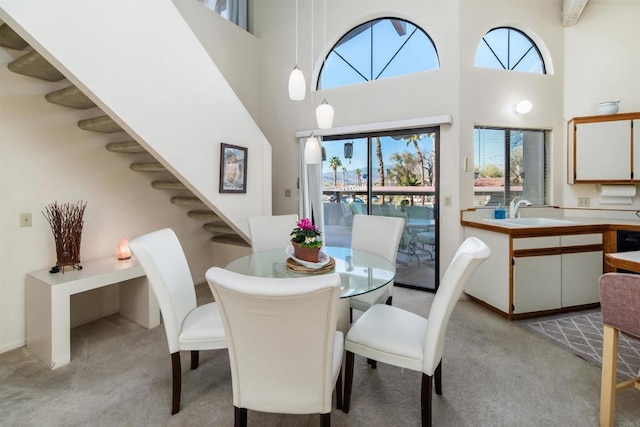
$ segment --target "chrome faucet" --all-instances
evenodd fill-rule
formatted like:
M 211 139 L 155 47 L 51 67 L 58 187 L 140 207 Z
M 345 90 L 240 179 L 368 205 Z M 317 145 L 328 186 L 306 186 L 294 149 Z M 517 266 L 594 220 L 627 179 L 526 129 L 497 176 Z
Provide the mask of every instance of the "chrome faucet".
M 513 219 L 517 217 L 517 212 L 521 205 L 530 206 L 533 204 L 529 201 L 516 196 L 510 203 L 509 208 L 509 218 Z M 517 200 L 520 199 L 522 200 Z

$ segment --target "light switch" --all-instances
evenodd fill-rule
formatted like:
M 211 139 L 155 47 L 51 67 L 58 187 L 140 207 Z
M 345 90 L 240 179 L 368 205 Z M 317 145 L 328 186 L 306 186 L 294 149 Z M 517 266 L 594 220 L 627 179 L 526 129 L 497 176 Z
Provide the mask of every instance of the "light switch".
M 20 227 L 31 227 L 32 225 L 32 214 L 30 213 L 21 213 L 20 216 Z

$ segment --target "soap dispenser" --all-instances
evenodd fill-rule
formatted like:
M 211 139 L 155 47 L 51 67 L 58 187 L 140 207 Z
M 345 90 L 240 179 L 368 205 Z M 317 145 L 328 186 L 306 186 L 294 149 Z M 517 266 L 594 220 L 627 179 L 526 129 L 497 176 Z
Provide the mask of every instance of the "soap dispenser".
M 495 208 L 494 213 L 494 218 L 497 219 L 505 219 L 506 217 L 506 211 L 502 205 L 500 204 Z

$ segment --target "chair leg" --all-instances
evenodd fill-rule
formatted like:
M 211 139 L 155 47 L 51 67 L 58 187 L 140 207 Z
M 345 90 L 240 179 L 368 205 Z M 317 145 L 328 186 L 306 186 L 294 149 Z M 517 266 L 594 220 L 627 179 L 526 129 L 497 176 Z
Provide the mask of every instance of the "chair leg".
M 422 377 L 421 400 L 421 411 L 422 427 L 431 427 L 432 423 L 432 377 L 424 373 L 423 373 Z
M 235 406 L 234 407 L 234 427 L 246 427 L 247 425 L 247 409 L 245 408 L 239 408 Z
M 337 378 L 335 387 L 336 389 L 336 405 L 337 409 L 342 409 L 343 407 L 343 392 L 342 375 L 343 373 L 341 368 L 339 372 L 338 378 Z
M 198 368 L 199 364 L 199 351 L 195 350 L 196 351 L 191 351 L 191 369 L 193 370 Z
M 367 364 L 369 364 L 373 370 L 377 368 L 377 361 L 369 358 L 367 358 Z
M 350 319 L 349 320 L 350 324 L 353 323 L 353 308 L 350 307 L 349 310 L 349 315 Z
M 342 410 L 344 413 L 348 413 L 350 409 L 350 404 L 352 388 L 353 379 L 354 363 L 354 353 L 347 351 L 346 354 L 346 365 L 345 369 L 344 390 L 343 403 Z
M 387 300 L 386 301 L 386 305 L 392 305 L 392 296 L 389 296 Z
M 616 385 L 617 379 L 617 368 L 618 330 L 605 324 L 603 327 L 603 346 L 602 363 L 601 386 L 600 419 L 600 427 L 606 427 L 613 426 L 615 418 Z
M 435 390 L 436 394 L 441 395 L 442 395 L 442 358 L 436 369 L 434 374 L 435 386 Z
M 172 415 L 178 413 L 180 409 L 181 391 L 181 370 L 180 351 L 171 354 L 172 368 L 173 393 L 172 402 Z
M 330 427 L 330 413 L 325 413 L 327 414 L 320 414 L 321 418 L 321 427 Z

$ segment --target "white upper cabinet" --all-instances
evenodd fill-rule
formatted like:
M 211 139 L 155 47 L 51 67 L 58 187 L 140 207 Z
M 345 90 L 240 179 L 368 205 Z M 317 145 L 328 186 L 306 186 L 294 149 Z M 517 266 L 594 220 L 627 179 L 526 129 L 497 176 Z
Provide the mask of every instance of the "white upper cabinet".
M 569 184 L 578 183 L 629 183 L 635 181 L 640 182 L 640 138 L 639 134 L 640 120 L 640 113 L 618 114 L 575 118 L 569 121 L 568 128 L 568 180 Z

